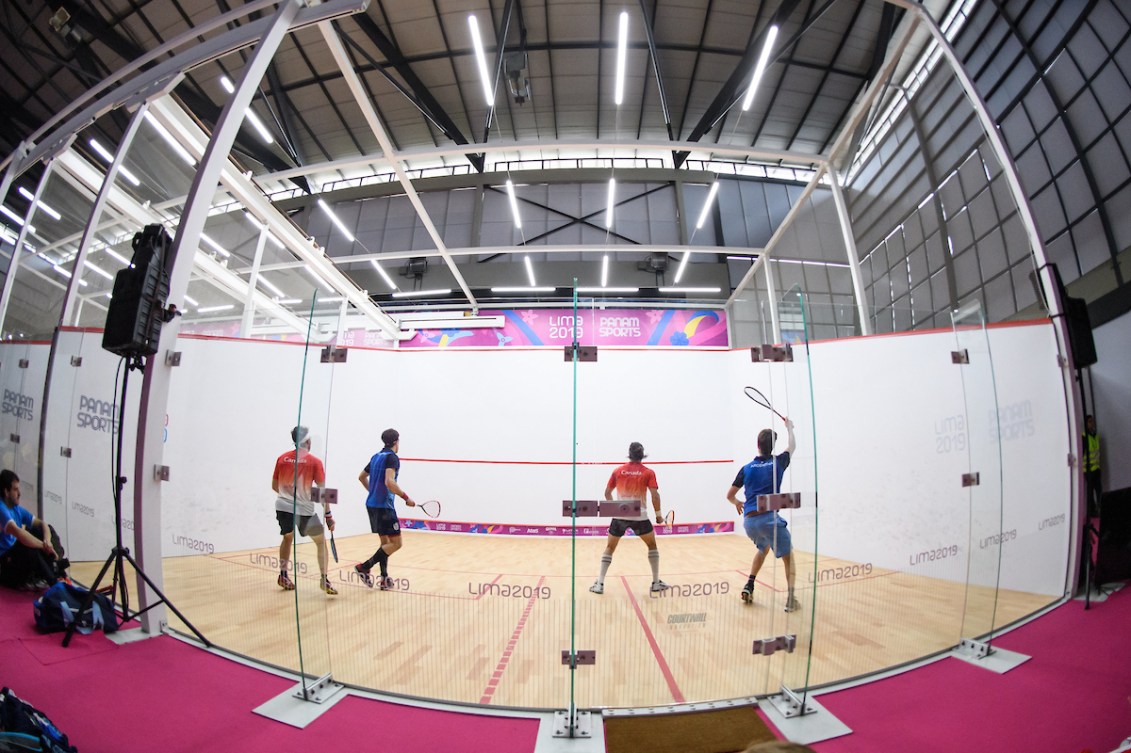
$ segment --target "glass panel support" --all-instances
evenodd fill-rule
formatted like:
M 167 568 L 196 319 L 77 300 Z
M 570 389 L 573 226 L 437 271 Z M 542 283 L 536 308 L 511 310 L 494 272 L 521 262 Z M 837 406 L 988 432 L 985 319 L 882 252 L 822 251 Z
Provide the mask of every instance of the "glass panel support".
M 321 704 L 327 702 L 344 689 L 343 685 L 332 680 L 332 673 L 328 673 L 310 683 L 302 682 L 295 688 L 293 696 L 302 701 Z
M 554 717 L 553 738 L 592 738 L 592 712 L 571 709 L 567 711 L 557 710 Z
M 779 693 L 767 699 L 772 706 L 785 718 L 793 718 L 810 714 L 816 713 L 816 707 L 808 701 L 807 693 L 804 698 L 783 684 L 780 688 Z

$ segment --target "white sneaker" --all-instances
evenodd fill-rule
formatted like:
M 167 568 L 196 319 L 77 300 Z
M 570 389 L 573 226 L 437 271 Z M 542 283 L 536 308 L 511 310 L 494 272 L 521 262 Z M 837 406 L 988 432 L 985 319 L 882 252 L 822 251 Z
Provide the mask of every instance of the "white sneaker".
M 604 590 L 603 584 L 599 582 L 594 582 L 588 590 L 596 594 L 603 594 Z
M 652 593 L 658 593 L 666 590 L 670 588 L 670 586 L 662 581 L 658 580 L 651 584 L 651 589 L 650 589 Z

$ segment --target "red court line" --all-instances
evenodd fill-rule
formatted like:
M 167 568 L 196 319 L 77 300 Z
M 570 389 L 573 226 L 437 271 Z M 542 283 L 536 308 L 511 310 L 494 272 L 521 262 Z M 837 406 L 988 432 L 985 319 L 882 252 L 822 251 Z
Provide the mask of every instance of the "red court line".
M 677 684 L 673 675 L 637 602 L 629 586 L 625 576 L 619 576 L 644 632 L 647 640 L 652 649 L 660 670 L 676 703 L 684 703 L 685 699 Z
M 537 594 L 546 577 L 541 577 L 535 587 L 535 593 L 530 597 L 512 634 L 481 697 L 479 704 L 486 704 L 490 703 L 506 668 L 513 654 L 514 649 L 525 626 L 534 605 L 537 600 Z

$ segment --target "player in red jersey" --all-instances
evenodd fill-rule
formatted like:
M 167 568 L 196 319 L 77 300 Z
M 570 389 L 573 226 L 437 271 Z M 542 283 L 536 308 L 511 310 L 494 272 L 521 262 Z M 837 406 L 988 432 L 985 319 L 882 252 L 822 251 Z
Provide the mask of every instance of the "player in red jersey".
M 277 493 L 276 516 L 282 537 L 279 550 L 280 568 L 277 584 L 285 590 L 292 590 L 296 587 L 289 574 L 296 515 L 300 534 L 310 537 L 317 547 L 317 555 L 320 572 L 320 588 L 329 595 L 337 595 L 337 590 L 331 585 L 327 574 L 328 558 L 323 525 L 316 514 L 311 492 L 313 485 L 324 487 L 325 475 L 322 461 L 310 452 L 311 441 L 307 427 L 297 426 L 290 433 L 297 449 L 289 450 L 278 457 L 272 479 L 272 488 Z M 335 525 L 328 504 L 323 503 L 324 515 L 327 527 L 332 531 Z
M 651 592 L 656 593 L 666 590 L 669 586 L 659 579 L 659 557 L 653 525 L 646 511 L 645 498 L 649 493 L 657 524 L 662 522 L 661 502 L 655 473 L 641 462 L 645 457 L 643 445 L 638 442 L 632 442 L 629 447 L 629 462 L 616 468 L 611 474 L 605 490 L 605 499 L 612 501 L 614 488 L 618 499 L 638 499 L 642 502 L 640 515 L 633 518 L 614 518 L 609 527 L 606 547 L 601 558 L 599 576 L 589 590 L 600 595 L 604 590 L 604 579 L 611 564 L 614 551 L 627 530 L 632 529 L 646 545 L 648 549 L 647 555 L 652 574 Z

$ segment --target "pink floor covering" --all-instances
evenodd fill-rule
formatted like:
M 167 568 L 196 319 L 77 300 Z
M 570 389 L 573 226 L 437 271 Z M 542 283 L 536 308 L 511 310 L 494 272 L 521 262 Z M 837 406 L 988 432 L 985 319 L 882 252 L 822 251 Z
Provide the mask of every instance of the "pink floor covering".
M 915 753 L 1108 753 L 1131 735 L 1131 590 L 1129 586 L 1085 612 L 1083 602 L 1071 601 L 1036 620 L 1000 637 L 993 644 L 1033 658 L 1002 676 L 951 657 L 891 678 L 819 697 L 819 702 L 855 733 L 812 746 L 819 753 L 871 753 L 904 751 Z
M 293 687 L 292 682 L 201 651 L 166 635 L 117 647 L 100 634 L 77 636 L 66 650 L 60 647 L 62 634 L 38 635 L 32 622 L 33 595 L 0 590 L 0 682 L 47 714 L 68 736 L 81 753 L 198 753 L 209 751 L 260 753 L 330 750 L 339 753 L 466 751 L 473 753 L 529 753 L 535 748 L 538 720 L 492 717 L 425 710 L 348 696 L 302 731 L 252 713 L 254 708 Z
M 69 649 L 59 647 L 60 635 L 38 635 L 31 621 L 31 595 L 0 590 L 0 682 L 47 713 L 84 753 L 239 751 L 246 753 L 319 750 L 412 753 L 427 751 L 530 753 L 535 747 L 538 721 L 432 711 L 349 697 L 302 731 L 257 715 L 251 709 L 292 687 L 292 682 L 212 655 L 165 636 L 118 647 L 99 634 L 76 637 Z M 1034 658 L 1002 676 L 951 658 L 897 676 L 819 697 L 820 704 L 855 731 L 851 735 L 813 745 L 818 753 L 1082 753 L 1107 753 L 1131 733 L 1131 591 L 1129 587 L 1086 612 L 1080 602 L 1070 602 L 997 640 L 996 645 Z

